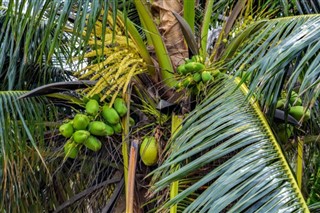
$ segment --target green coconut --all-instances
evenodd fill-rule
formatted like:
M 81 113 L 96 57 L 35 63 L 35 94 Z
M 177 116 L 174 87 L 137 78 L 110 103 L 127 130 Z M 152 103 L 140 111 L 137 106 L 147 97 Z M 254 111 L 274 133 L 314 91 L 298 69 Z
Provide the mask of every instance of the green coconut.
M 59 130 L 61 134 L 62 135 L 67 138 L 69 138 L 73 135 L 74 131 L 73 126 L 71 122 L 67 122 L 69 123 L 62 124 L 59 128 Z
M 114 102 L 114 108 L 121 117 L 125 115 L 126 115 L 127 111 L 128 111 L 127 108 L 125 101 L 121 98 L 116 98 Z
M 70 140 L 69 142 L 67 142 L 64 146 L 64 152 L 66 157 L 71 158 L 73 159 L 77 157 L 79 150 L 79 149 L 76 145 L 76 144 L 71 142 Z
M 99 104 L 97 100 L 93 99 L 92 99 L 88 101 L 86 105 L 86 110 L 87 114 L 94 116 L 96 116 L 98 114 L 99 110 Z
M 287 142 L 287 139 L 290 138 L 293 132 L 293 127 L 290 125 L 280 124 L 278 130 L 278 134 L 277 134 L 281 142 Z
M 281 99 L 277 101 L 276 108 L 279 109 L 283 108 L 285 106 L 286 100 L 287 99 Z
M 182 74 L 182 75 L 186 74 L 185 65 L 186 64 L 182 64 L 178 66 L 177 69 L 176 68 L 178 74 Z
M 116 134 L 120 134 L 122 132 L 122 128 L 121 123 L 116 123 L 118 124 L 112 125 L 112 127 L 113 129 Z
M 300 106 L 302 105 L 302 101 L 301 99 L 295 91 L 292 91 L 291 94 L 289 101 L 290 104 L 294 106 Z
M 182 88 L 183 88 L 183 82 L 179 81 L 181 82 L 177 82 L 174 87 L 175 87 L 176 90 L 178 90 Z
M 114 134 L 114 131 L 112 127 L 108 125 L 101 121 L 92 121 L 94 122 L 90 122 L 88 129 L 91 134 L 98 136 L 110 136 Z
M 182 83 L 185 88 L 186 88 L 190 87 L 194 85 L 193 77 L 190 76 L 188 77 L 185 79 L 184 79 Z
M 185 67 L 186 73 L 191 73 L 198 72 L 202 71 L 205 67 L 205 65 L 201 63 L 197 62 L 191 62 L 186 64 L 185 63 Z
M 194 55 L 193 57 L 192 55 L 192 59 L 191 57 L 192 61 L 202 63 L 204 63 L 204 60 L 202 56 L 198 55 Z
M 87 140 L 90 135 L 90 132 L 85 130 L 80 130 L 76 131 L 73 135 L 73 138 L 74 142 L 78 143 L 82 143 Z
M 132 117 L 129 117 L 129 122 L 130 126 L 135 126 L 136 122 L 135 121 Z
M 116 124 L 120 121 L 120 117 L 116 110 L 113 108 L 106 105 L 104 105 L 102 111 L 102 115 L 105 120 L 110 124 Z
M 289 110 L 289 114 L 293 116 L 296 120 L 300 121 L 302 117 L 304 118 L 303 121 L 306 121 L 310 119 L 310 110 L 304 110 L 306 109 L 302 106 L 291 106 Z
M 81 114 L 76 114 L 76 115 L 73 120 L 73 125 L 74 129 L 79 130 L 85 130 L 87 127 L 90 121 L 87 115 Z
M 197 72 L 197 74 L 196 72 L 193 76 L 193 80 L 198 83 L 199 82 L 202 80 L 201 75 L 201 74 Z
M 100 140 L 93 136 L 89 136 L 87 140 L 83 143 L 87 148 L 93 151 L 95 151 L 95 152 L 100 150 L 102 146 L 102 144 Z
M 140 156 L 143 162 L 146 166 L 151 166 L 157 163 L 158 159 L 158 148 L 157 143 L 155 137 L 145 137 L 140 147 Z
M 203 71 L 201 74 L 202 81 L 205 83 L 211 80 L 212 80 L 213 77 L 212 77 L 211 73 L 207 71 Z
M 221 73 L 219 69 L 216 69 L 211 72 L 212 77 L 216 77 L 217 76 Z

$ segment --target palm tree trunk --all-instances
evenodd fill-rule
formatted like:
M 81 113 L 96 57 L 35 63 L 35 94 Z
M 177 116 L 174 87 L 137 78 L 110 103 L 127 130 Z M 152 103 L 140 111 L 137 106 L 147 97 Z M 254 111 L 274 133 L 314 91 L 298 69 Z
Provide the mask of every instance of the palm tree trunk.
M 158 27 L 166 46 L 171 60 L 174 67 L 175 68 L 184 61 L 183 59 L 188 57 L 188 50 L 183 38 L 184 38 L 179 24 L 173 14 L 172 11 L 182 14 L 183 10 L 182 2 L 178 0 L 173 0 L 169 1 L 163 0 L 155 0 L 153 3 L 152 8 L 157 12 L 154 16 L 159 18 L 159 23 Z

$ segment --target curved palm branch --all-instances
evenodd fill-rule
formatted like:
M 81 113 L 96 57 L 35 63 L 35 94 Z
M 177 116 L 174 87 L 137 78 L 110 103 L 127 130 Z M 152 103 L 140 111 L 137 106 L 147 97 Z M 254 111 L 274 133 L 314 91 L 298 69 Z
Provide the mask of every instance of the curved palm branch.
M 44 98 L 34 98 L 18 100 L 18 97 L 25 93 L 24 91 L 9 91 L 5 92 L 0 92 L 0 126 L 1 124 L 0 136 L 1 147 L 0 154 L 0 176 L 1 184 L 0 205 L 5 209 L 15 211 L 19 211 L 20 206 L 14 203 L 21 202 L 24 206 L 34 198 L 34 202 L 38 202 L 37 198 L 40 198 L 41 191 L 37 187 L 39 183 L 39 175 L 42 174 L 45 178 L 49 178 L 49 172 L 43 157 L 46 150 L 46 138 L 52 134 L 52 129 L 49 127 L 50 121 L 54 121 L 57 115 L 53 106 Z
M 0 25 L 1 29 L 0 38 L 1 47 L 0 58 L 0 77 L 1 87 L 5 90 L 10 90 L 15 89 L 19 90 L 30 89 L 26 85 L 34 84 L 34 80 L 38 78 L 42 79 L 46 79 L 44 83 L 50 82 L 50 75 L 55 75 L 58 69 L 66 60 L 68 54 L 68 49 L 63 41 L 66 39 L 65 34 L 55 35 L 53 29 L 59 28 L 58 24 L 54 21 L 50 22 L 46 20 L 46 15 L 45 10 L 49 10 L 54 3 L 20 1 L 19 3 L 13 3 L 11 0 L 8 6 L 0 11 Z M 30 77 L 31 69 L 33 78 L 25 78 Z M 34 87 L 40 85 L 31 85 Z
M 316 0 L 312 0 L 305 2 L 307 1 L 300 0 L 298 0 L 294 2 L 295 5 L 300 14 L 307 14 L 318 13 L 320 12 L 320 8 L 319 1 L 318 4 Z
M 258 106 L 252 99 L 250 104 L 246 104 L 246 89 L 243 85 L 240 90 L 236 90 L 238 84 L 229 79 L 222 79 L 215 84 L 204 102 L 193 111 L 183 123 L 182 127 L 166 148 L 166 159 L 161 166 L 153 172 L 154 185 L 153 189 L 157 192 L 166 189 L 175 181 L 179 181 L 179 193 L 172 199 L 167 201 L 162 207 L 160 211 L 177 203 L 179 212 L 221 212 L 226 211 L 235 212 L 274 212 L 285 211 L 289 212 L 300 211 L 308 212 L 308 209 L 277 141 Z M 179 170 L 173 170 L 177 165 Z
M 274 107 L 280 95 L 282 89 L 288 89 L 288 94 L 287 99 L 289 99 L 291 91 L 298 85 L 299 87 L 299 96 L 303 97 L 303 104 L 308 107 L 314 105 L 315 99 L 319 96 L 320 78 L 319 54 L 320 48 L 320 15 L 310 15 L 290 17 L 259 21 L 249 27 L 230 43 L 226 51 L 223 59 L 227 60 L 233 56 L 241 42 L 243 47 L 234 59 L 227 66 L 239 76 L 243 71 L 247 71 L 242 81 L 246 81 L 251 75 L 250 84 L 250 94 L 256 93 L 263 106 L 270 106 Z

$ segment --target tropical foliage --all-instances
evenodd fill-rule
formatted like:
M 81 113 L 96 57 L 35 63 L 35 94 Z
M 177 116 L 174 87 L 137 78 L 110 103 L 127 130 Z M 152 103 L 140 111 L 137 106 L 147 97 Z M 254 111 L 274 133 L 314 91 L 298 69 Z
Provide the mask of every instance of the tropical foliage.
M 21 1 L 1 1 L 0 16 L 0 89 L 0 176 L 1 184 L 0 205 L 5 212 L 85 212 L 89 211 L 100 212 L 146 212 L 150 211 L 167 212 L 296 212 L 320 211 L 320 163 L 319 159 L 320 111 L 319 97 L 320 89 L 320 14 L 320 4 L 316 1 L 237 0 L 177 1 L 115 1 L 67 1 Z M 121 118 L 122 133 L 100 138 L 103 142 L 102 149 L 98 153 L 82 147 L 75 159 L 67 158 L 64 153 L 64 145 L 67 140 L 59 132 L 60 125 L 71 120 L 78 113 L 84 113 L 87 100 L 97 96 L 101 105 L 112 106 L 117 97 L 123 98 L 129 111 Z M 139 150 L 139 146 L 146 137 L 156 140 L 157 161 L 155 165 L 144 166 L 144 150 Z M 181 70 L 190 62 L 199 65 L 191 69 L 192 74 Z

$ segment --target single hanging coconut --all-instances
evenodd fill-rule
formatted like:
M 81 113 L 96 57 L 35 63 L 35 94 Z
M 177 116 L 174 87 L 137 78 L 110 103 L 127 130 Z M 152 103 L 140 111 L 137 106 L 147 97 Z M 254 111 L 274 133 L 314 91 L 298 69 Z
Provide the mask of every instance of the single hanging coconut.
M 143 162 L 146 166 L 151 166 L 157 163 L 158 159 L 158 150 L 157 143 L 155 137 L 145 137 L 140 147 L 140 155 Z
M 136 124 L 134 119 L 131 117 L 129 117 L 129 122 L 130 126 L 135 126 L 135 124 Z

